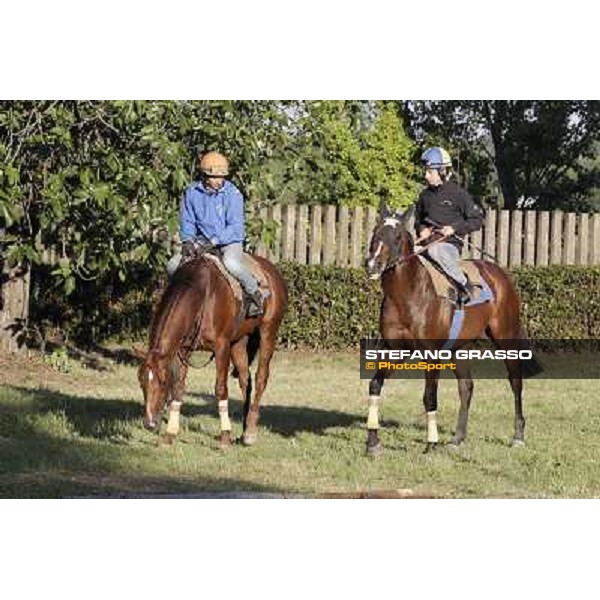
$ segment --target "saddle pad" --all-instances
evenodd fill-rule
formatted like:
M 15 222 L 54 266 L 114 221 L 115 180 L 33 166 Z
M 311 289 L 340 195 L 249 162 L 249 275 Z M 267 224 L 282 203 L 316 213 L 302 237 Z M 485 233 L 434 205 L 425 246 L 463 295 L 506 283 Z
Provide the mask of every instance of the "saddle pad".
M 236 299 L 242 303 L 243 291 L 241 285 L 237 279 L 227 271 L 222 261 L 219 257 L 209 253 L 202 255 L 213 262 L 228 282 L 233 292 Z M 242 256 L 243 265 L 249 270 L 257 281 L 261 289 L 268 289 L 268 285 L 267 280 L 258 262 L 250 255 L 244 252 Z
M 448 298 L 451 290 L 455 288 L 450 282 L 447 276 L 440 272 L 440 270 L 433 265 L 432 262 L 423 256 L 419 255 L 418 258 L 425 267 L 430 275 L 437 295 L 441 297 Z M 481 286 L 482 282 L 481 275 L 477 267 L 473 261 L 469 260 L 462 260 L 458 262 L 459 268 L 467 275 L 471 283 L 477 286 Z M 473 301 L 475 302 L 479 299 L 481 292 L 481 287 L 476 287 L 473 293 Z

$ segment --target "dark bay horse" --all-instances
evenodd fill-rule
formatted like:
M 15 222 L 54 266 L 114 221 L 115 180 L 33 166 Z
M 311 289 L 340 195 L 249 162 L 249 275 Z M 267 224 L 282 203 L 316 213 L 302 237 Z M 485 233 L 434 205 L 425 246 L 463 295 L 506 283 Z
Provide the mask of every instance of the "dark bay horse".
M 287 305 L 287 287 L 278 270 L 264 258 L 254 257 L 263 270 L 271 295 L 265 302 L 264 315 L 252 318 L 240 318 L 240 305 L 227 281 L 210 259 L 200 256 L 185 263 L 176 271 L 163 294 L 155 312 L 150 332 L 149 351 L 137 354 L 144 360 L 138 371 L 138 378 L 143 391 L 145 404 L 144 425 L 149 430 L 158 431 L 164 405 L 169 404 L 169 421 L 167 427 L 167 441 L 172 442 L 179 429 L 179 416 L 190 354 L 195 350 L 208 350 L 214 353 L 216 368 L 216 394 L 220 419 L 221 447 L 231 445 L 231 426 L 228 407 L 228 375 L 231 360 L 237 373 L 244 403 L 243 444 L 250 445 L 257 440 L 260 401 L 268 381 L 270 363 L 275 347 L 277 333 Z M 252 389 L 249 366 L 258 350 L 259 355 L 254 398 L 251 403 Z
M 440 349 L 448 338 L 453 314 L 453 307 L 448 300 L 437 295 L 430 276 L 421 262 L 413 252 L 413 241 L 406 224 L 408 213 L 391 215 L 386 211 L 381 214 L 372 236 L 367 264 L 368 275 L 372 278 L 380 277 L 384 295 L 380 316 L 380 331 L 386 347 L 411 350 L 422 340 L 428 349 Z M 515 349 L 515 340 L 527 344 L 521 337 L 519 297 L 509 276 L 496 264 L 476 259 L 475 264 L 493 293 L 493 300 L 472 306 L 466 305 L 462 329 L 452 348 L 457 349 L 471 341 L 487 335 L 498 349 Z M 456 431 L 451 446 L 457 448 L 466 437 L 469 409 L 474 386 L 467 361 L 457 361 L 456 374 L 460 399 L 460 407 Z M 369 407 L 367 453 L 375 455 L 380 451 L 378 408 L 385 379 L 392 374 L 388 369 L 377 370 L 369 386 Z M 522 406 L 522 382 L 525 364 L 518 359 L 509 359 L 505 361 L 514 398 L 515 414 L 515 431 L 512 446 L 523 446 L 525 422 Z M 427 439 L 426 452 L 437 447 L 438 435 L 436 420 L 439 370 L 426 371 L 423 401 L 427 416 Z M 529 373 L 539 372 L 537 363 L 532 363 Z

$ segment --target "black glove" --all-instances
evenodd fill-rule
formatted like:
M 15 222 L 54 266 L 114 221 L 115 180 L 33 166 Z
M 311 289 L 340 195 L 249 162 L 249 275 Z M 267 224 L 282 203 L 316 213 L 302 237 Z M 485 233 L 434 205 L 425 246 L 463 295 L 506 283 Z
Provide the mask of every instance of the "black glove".
M 182 246 L 181 253 L 183 259 L 191 258 L 196 252 L 196 247 L 194 242 L 190 240 L 183 242 Z

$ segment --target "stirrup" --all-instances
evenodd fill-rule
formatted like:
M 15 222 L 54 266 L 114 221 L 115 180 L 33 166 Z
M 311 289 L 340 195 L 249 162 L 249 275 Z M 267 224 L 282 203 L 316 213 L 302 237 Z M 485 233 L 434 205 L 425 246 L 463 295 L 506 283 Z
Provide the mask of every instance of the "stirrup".
M 265 297 L 259 288 L 253 295 L 247 294 L 247 298 L 250 300 L 247 306 L 247 317 L 256 317 L 262 315 L 264 311 L 263 306 Z
M 457 295 L 456 300 L 456 304 L 457 308 L 462 309 L 473 300 L 472 295 L 475 286 L 467 280 L 467 284 L 463 285 L 456 283 Z

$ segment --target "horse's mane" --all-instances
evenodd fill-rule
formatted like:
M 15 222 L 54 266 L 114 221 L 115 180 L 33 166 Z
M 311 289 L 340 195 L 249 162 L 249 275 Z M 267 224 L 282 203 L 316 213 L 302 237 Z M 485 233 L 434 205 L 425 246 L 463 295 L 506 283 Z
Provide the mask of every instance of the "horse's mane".
M 155 309 L 150 330 L 150 348 L 152 349 L 157 341 L 162 335 L 164 329 L 171 315 L 178 305 L 185 294 L 194 292 L 199 293 L 199 291 L 194 284 L 194 280 L 198 278 L 197 268 L 199 265 L 193 263 L 203 259 L 195 259 L 189 263 L 189 268 L 179 268 L 173 275 L 167 287 L 163 293 Z

